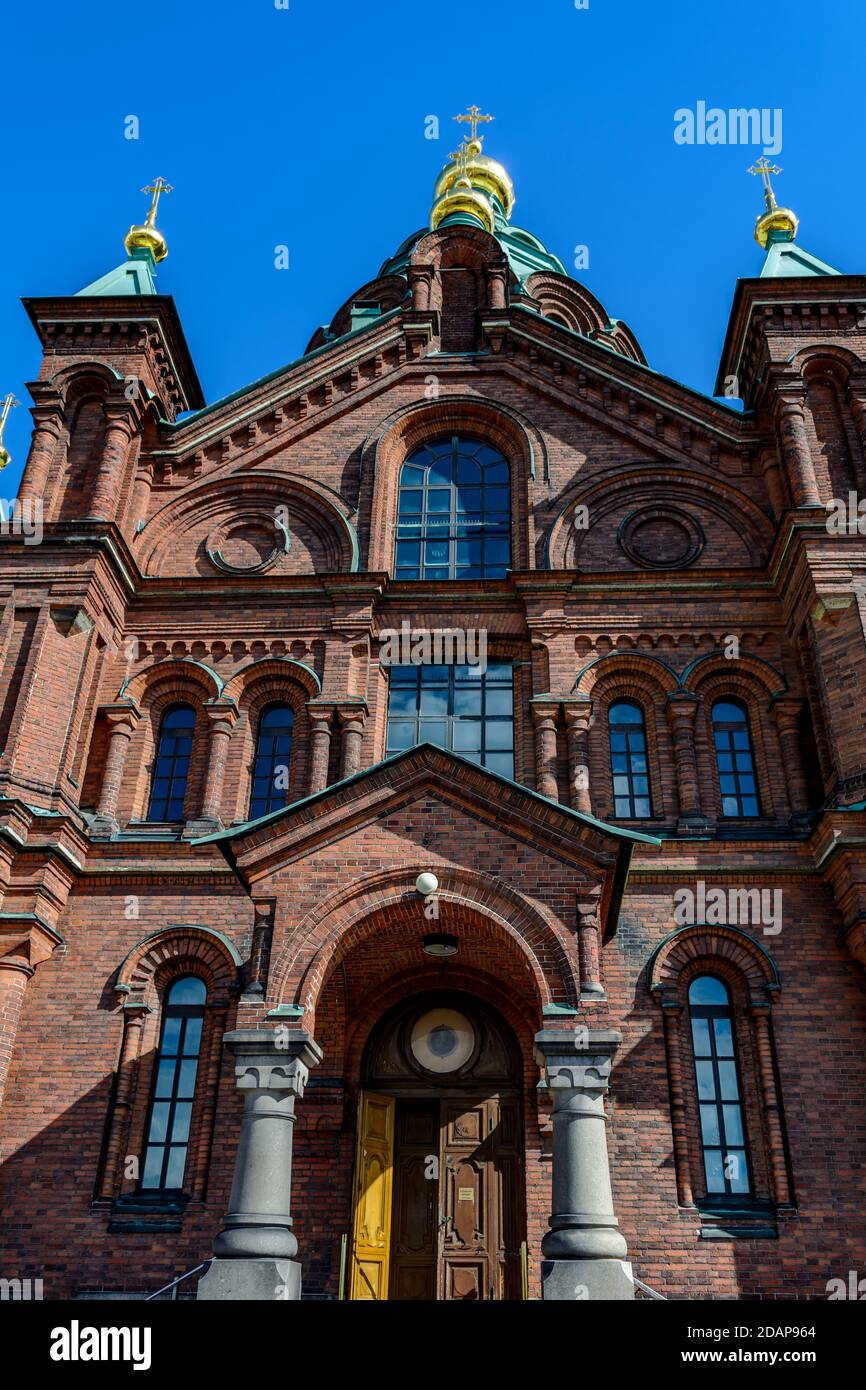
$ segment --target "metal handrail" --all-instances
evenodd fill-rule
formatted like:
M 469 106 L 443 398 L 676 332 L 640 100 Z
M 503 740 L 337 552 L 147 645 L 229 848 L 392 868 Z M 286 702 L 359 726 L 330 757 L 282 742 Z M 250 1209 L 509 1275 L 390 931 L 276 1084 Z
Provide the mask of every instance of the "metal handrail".
M 144 1301 L 150 1301 L 158 1297 L 162 1294 L 177 1287 L 183 1281 L 202 1270 L 208 1269 L 213 1260 L 208 1259 L 175 1279 L 155 1292 L 147 1296 Z
M 634 1274 L 632 1275 L 634 1284 L 653 1299 L 660 1301 L 669 1301 L 666 1296 L 654 1290 L 647 1285 Z

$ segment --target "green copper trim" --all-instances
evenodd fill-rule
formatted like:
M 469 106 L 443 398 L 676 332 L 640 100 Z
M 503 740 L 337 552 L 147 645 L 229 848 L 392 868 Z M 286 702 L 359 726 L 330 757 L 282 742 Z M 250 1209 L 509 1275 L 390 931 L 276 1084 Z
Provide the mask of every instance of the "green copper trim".
M 781 231 L 769 233 L 767 245 L 766 257 L 760 278 L 785 278 L 839 276 L 841 272 L 797 245 L 787 232 Z
M 133 251 L 128 261 L 109 272 L 77 293 L 74 297 L 144 296 L 158 294 L 155 279 L 155 262 L 151 252 L 145 248 L 140 248 Z

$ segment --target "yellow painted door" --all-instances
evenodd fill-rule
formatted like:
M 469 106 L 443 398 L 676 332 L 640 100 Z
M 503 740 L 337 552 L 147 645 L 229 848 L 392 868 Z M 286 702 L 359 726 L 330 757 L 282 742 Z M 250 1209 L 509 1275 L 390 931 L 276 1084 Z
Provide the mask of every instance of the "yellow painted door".
M 385 1301 L 388 1295 L 394 1144 L 395 1102 L 393 1098 L 362 1091 L 359 1106 L 354 1208 L 354 1227 L 349 1298 L 355 1300 Z

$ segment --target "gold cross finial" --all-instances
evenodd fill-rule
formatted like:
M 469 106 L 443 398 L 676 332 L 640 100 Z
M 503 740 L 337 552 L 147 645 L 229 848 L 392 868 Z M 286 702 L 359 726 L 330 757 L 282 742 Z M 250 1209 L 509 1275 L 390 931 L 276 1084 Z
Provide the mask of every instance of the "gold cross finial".
M 456 115 L 454 118 L 457 122 L 468 123 L 470 127 L 470 138 L 473 142 L 478 138 L 477 133 L 477 128 L 480 123 L 488 123 L 495 119 L 492 115 L 486 114 L 482 114 L 480 108 L 476 105 L 472 105 L 467 109 L 467 113 Z
M 12 393 L 8 393 L 0 407 L 0 469 L 5 468 L 10 460 L 10 456 L 7 450 L 3 446 L 3 436 L 8 415 L 11 409 L 15 407 L 19 404 Z
M 152 196 L 151 205 L 146 217 L 146 225 L 153 226 L 155 223 L 160 195 L 171 193 L 174 188 L 163 178 L 159 175 L 152 183 L 143 187 L 141 191 Z
M 467 174 L 467 168 L 469 156 L 469 151 L 467 143 L 463 141 L 456 151 L 449 154 L 448 158 L 456 164 L 457 168 L 457 175 L 458 179 L 465 178 Z
M 761 175 L 767 211 L 773 211 L 778 207 L 770 180 L 770 175 L 777 175 L 782 172 L 781 168 L 774 164 L 770 164 L 765 156 L 761 156 L 757 162 L 747 170 L 750 175 Z

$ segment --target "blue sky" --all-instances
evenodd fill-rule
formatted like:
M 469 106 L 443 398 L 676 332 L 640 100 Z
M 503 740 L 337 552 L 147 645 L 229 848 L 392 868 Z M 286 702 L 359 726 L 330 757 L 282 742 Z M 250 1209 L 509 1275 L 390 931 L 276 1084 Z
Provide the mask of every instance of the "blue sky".
M 783 113 L 778 196 L 801 216 L 800 243 L 845 271 L 866 271 L 866 198 L 860 166 L 864 121 L 862 62 L 866 17 L 854 0 L 764 5 L 738 0 L 712 6 L 596 0 L 580 11 L 571 0 L 442 0 L 438 3 L 291 0 L 280 10 L 270 0 L 125 8 L 99 1 L 78 5 L 15 6 L 4 18 L 2 240 L 0 263 L 0 390 L 19 397 L 5 441 L 14 458 L 0 486 L 5 498 L 15 494 L 30 435 L 27 382 L 38 373 L 39 345 L 18 300 L 23 295 L 72 294 L 124 259 L 121 237 L 147 208 L 139 188 L 159 173 L 175 185 L 159 216 L 171 251 L 159 274 L 159 289 L 174 295 L 208 402 L 299 356 L 313 332 L 428 215 L 433 179 L 458 138 L 451 116 L 473 102 L 496 114 L 484 147 L 510 170 L 518 193 L 514 216 L 571 266 L 576 245 L 589 247 L 589 268 L 575 274 L 637 333 L 651 365 L 701 391 L 711 391 L 736 277 L 758 274 L 763 258 L 751 234 L 761 204 L 758 181 L 746 176 L 760 146 L 676 144 L 674 112 L 685 107 L 759 107 Z M 440 117 L 441 139 L 425 140 L 425 117 Z M 290 269 L 274 270 L 274 247 L 289 247 Z M 139 140 L 123 137 L 128 115 L 139 117 Z

